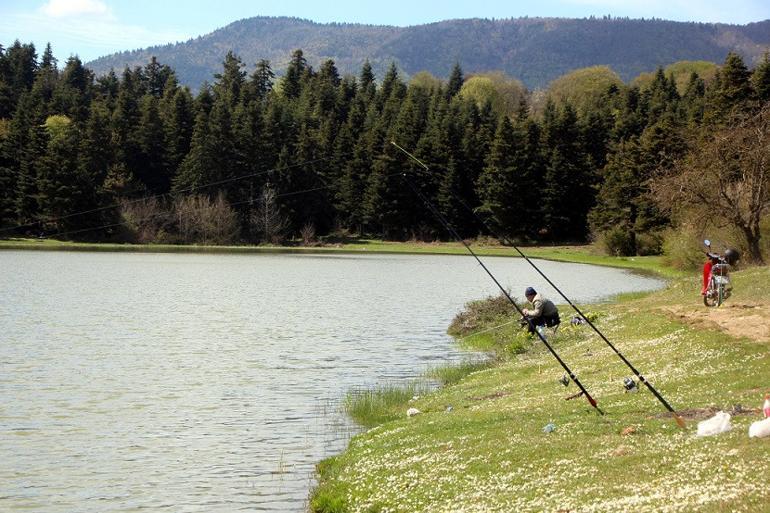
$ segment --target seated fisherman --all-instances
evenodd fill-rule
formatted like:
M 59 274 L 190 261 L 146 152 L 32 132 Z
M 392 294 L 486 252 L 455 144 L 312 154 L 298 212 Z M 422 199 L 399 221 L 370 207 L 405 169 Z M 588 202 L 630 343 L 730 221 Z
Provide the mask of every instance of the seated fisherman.
M 532 287 L 528 287 L 525 292 L 525 296 L 532 305 L 533 309 L 524 308 L 523 311 L 525 318 L 532 322 L 527 323 L 529 332 L 534 334 L 534 329 L 538 326 L 543 326 L 552 327 L 560 324 L 560 320 L 558 310 L 552 301 L 544 298 L 539 294 Z

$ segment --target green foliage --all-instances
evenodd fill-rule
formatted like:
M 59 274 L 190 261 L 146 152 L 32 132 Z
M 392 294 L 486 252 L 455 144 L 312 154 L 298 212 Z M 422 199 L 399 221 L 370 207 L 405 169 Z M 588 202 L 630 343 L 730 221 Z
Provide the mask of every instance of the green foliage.
M 472 373 L 489 368 L 492 362 L 488 361 L 466 361 L 455 364 L 451 364 L 434 368 L 428 370 L 427 376 L 440 382 L 440 384 L 445 386 L 454 384 L 460 381 Z
M 700 231 L 689 225 L 683 225 L 676 229 L 670 229 L 665 232 L 663 238 L 663 251 L 665 264 L 677 269 L 684 270 L 693 270 L 702 265 L 704 258 L 703 238 Z
M 571 104 L 580 114 L 597 109 L 600 105 L 601 97 L 611 88 L 619 88 L 623 86 L 621 78 L 611 69 L 607 66 L 595 66 L 576 70 L 562 76 L 550 83 L 546 93 L 558 104 Z
M 668 77 L 673 77 L 674 82 L 677 90 L 680 95 L 685 94 L 693 72 L 706 82 L 713 80 L 718 70 L 718 66 L 714 62 L 704 61 L 678 61 L 663 68 L 663 73 Z M 655 72 L 646 72 L 640 74 L 631 81 L 631 85 L 639 87 L 641 89 L 649 88 L 655 78 Z
M 599 239 L 600 244 L 609 255 L 618 256 L 628 256 L 636 254 L 636 241 L 633 232 L 630 232 L 627 227 L 619 226 L 614 226 L 605 231 L 601 232 Z
M 500 72 L 477 74 L 465 80 L 459 91 L 460 96 L 473 101 L 480 108 L 489 103 L 496 114 L 509 116 L 514 114 L 527 95 L 526 87 L 518 80 L 508 77 Z
M 517 241 L 586 241 L 590 227 L 597 235 L 611 228 L 628 230 L 635 254 L 656 253 L 661 230 L 671 224 L 667 210 L 651 200 L 647 186 L 658 171 L 671 167 L 703 125 L 720 117 L 736 90 L 750 93 L 743 105 L 754 106 L 764 81 L 762 64 L 750 75 L 732 55 L 711 84 L 692 73 L 681 95 L 676 78 L 693 71 L 707 73 L 704 63 L 678 63 L 667 71 L 659 70 L 643 88 L 625 87 L 608 66 L 580 69 L 554 82 L 552 91 L 561 101 L 546 103 L 541 116 L 533 113 L 532 99 L 522 83 L 499 71 L 465 76 L 458 63 L 447 62 L 441 72 L 414 73 L 407 85 L 399 62 L 366 61 L 355 78 L 344 75 L 336 59 L 315 60 L 301 49 L 280 58 L 276 73 L 266 58 L 255 60 L 227 52 L 211 85 L 204 84 L 196 95 L 181 85 L 176 71 L 152 57 L 146 64 L 98 78 L 74 56 L 59 70 L 49 47 L 38 63 L 33 47 L 18 44 L 0 53 L 0 106 L 11 98 L 10 118 L 0 118 L 0 223 L 17 227 L 15 235 L 73 233 L 77 238 L 120 239 L 132 231 L 120 228 L 118 204 L 145 195 L 196 195 L 228 204 L 236 225 L 223 240 L 253 243 L 272 238 L 254 222 L 260 196 L 268 187 L 275 192 L 275 209 L 282 227 L 275 239 L 297 238 L 304 227 L 312 225 L 319 238 L 335 232 L 391 239 L 432 241 L 451 237 L 402 179 L 405 174 L 465 239 L 486 234 L 468 210 L 484 216 L 498 231 Z M 179 236 L 176 226 L 160 225 L 135 238 L 154 242 L 153 234 L 166 241 L 200 240 L 201 236 Z M 428 165 L 427 171 L 390 144 L 394 140 Z M 67 216 L 66 224 L 42 220 L 58 212 Z M 611 25 L 610 20 L 592 20 L 592 26 Z M 438 77 L 451 70 L 447 84 Z M 274 78 L 286 69 L 275 88 Z
M 45 125 L 51 139 L 55 141 L 59 141 L 66 137 L 72 123 L 69 117 L 62 115 L 54 115 L 46 118 Z
M 491 296 L 485 299 L 472 301 L 466 304 L 464 310 L 457 314 L 451 323 L 448 329 L 449 334 L 456 337 L 461 337 L 469 335 L 503 318 L 515 315 L 515 311 L 506 296 L 502 293 L 496 296 Z

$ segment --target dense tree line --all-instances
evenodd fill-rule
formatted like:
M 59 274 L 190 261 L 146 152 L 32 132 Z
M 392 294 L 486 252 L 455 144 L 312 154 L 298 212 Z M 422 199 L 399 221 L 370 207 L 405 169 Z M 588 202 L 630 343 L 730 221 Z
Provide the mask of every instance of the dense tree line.
M 4 236 L 26 234 L 97 240 L 137 238 L 124 225 L 136 229 L 149 218 L 160 220 L 149 240 L 192 241 L 189 219 L 195 209 L 215 215 L 230 239 L 252 242 L 274 238 L 257 221 L 268 209 L 283 216 L 284 236 L 295 237 L 310 226 L 319 235 L 334 233 L 366 234 L 382 238 L 431 240 L 447 236 L 402 180 L 404 171 L 465 237 L 475 237 L 483 232 L 465 207 L 493 217 L 506 234 L 520 241 L 582 241 L 593 232 L 610 238 L 619 253 L 654 252 L 659 248 L 658 232 L 670 222 L 649 194 L 649 179 L 684 155 L 695 134 L 722 124 L 736 110 L 751 110 L 770 99 L 770 66 L 767 59 L 751 72 L 737 55 L 731 53 L 710 84 L 694 73 L 683 91 L 660 69 L 644 88 L 611 83 L 578 110 L 565 101 L 547 101 L 541 113 L 534 115 L 526 97 L 517 93 L 519 107 L 502 109 L 478 94 L 463 94 L 464 75 L 456 64 L 447 82 L 423 79 L 406 83 L 392 64 L 383 77 L 376 77 L 367 61 L 357 76 L 341 76 L 331 59 L 315 70 L 296 49 L 282 78 L 277 81 L 269 62 L 261 59 L 249 74 L 239 56 L 229 52 L 218 75 L 196 95 L 179 84 L 174 70 L 153 58 L 147 65 L 97 77 L 75 56 L 59 68 L 49 45 L 39 60 L 34 45 L 17 43 L 0 51 L 0 227 Z M 393 140 L 429 165 L 428 173 L 390 144 Z M 153 206 L 141 200 L 153 196 Z M 194 194 L 196 201 L 180 201 Z

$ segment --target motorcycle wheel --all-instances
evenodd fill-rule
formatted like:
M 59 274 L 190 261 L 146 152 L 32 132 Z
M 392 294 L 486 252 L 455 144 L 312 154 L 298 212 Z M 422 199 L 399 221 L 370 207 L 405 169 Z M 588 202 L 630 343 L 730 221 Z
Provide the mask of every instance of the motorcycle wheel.
M 705 295 L 703 297 L 704 305 L 708 307 L 715 307 L 721 305 L 720 295 L 717 287 L 715 287 L 715 283 L 712 280 L 707 290 Z

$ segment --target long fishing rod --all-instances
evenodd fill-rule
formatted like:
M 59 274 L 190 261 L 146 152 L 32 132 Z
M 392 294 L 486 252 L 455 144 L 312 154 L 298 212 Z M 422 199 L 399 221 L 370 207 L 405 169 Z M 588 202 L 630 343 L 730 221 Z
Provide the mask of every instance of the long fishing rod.
M 565 363 L 540 331 L 536 329 L 532 322 L 528 317 L 524 315 L 523 311 L 493 274 L 443 215 L 414 185 L 405 173 L 402 173 L 402 177 L 412 190 L 416 194 L 450 234 L 466 248 L 497 286 L 516 310 L 528 323 L 533 332 L 537 335 L 552 355 L 562 367 L 589 402 L 602 416 L 604 413 L 598 406 L 596 402 L 569 367 Z M 392 141 L 392 144 L 403 151 L 405 150 Z
M 529 263 L 546 282 L 554 288 L 559 294 L 578 314 L 600 337 L 630 369 L 637 377 L 640 382 L 644 383 L 657 399 L 673 416 L 679 427 L 685 428 L 685 422 L 677 412 L 653 386 L 631 363 L 594 324 L 545 274 L 541 271 L 537 265 L 533 262 L 511 241 L 506 237 L 497 232 L 459 197 L 453 192 L 454 196 L 460 203 L 467 210 L 493 234 L 497 238 L 514 248 L 517 253 Z M 394 142 L 394 145 L 426 170 L 429 171 L 429 167 L 416 157 Z

